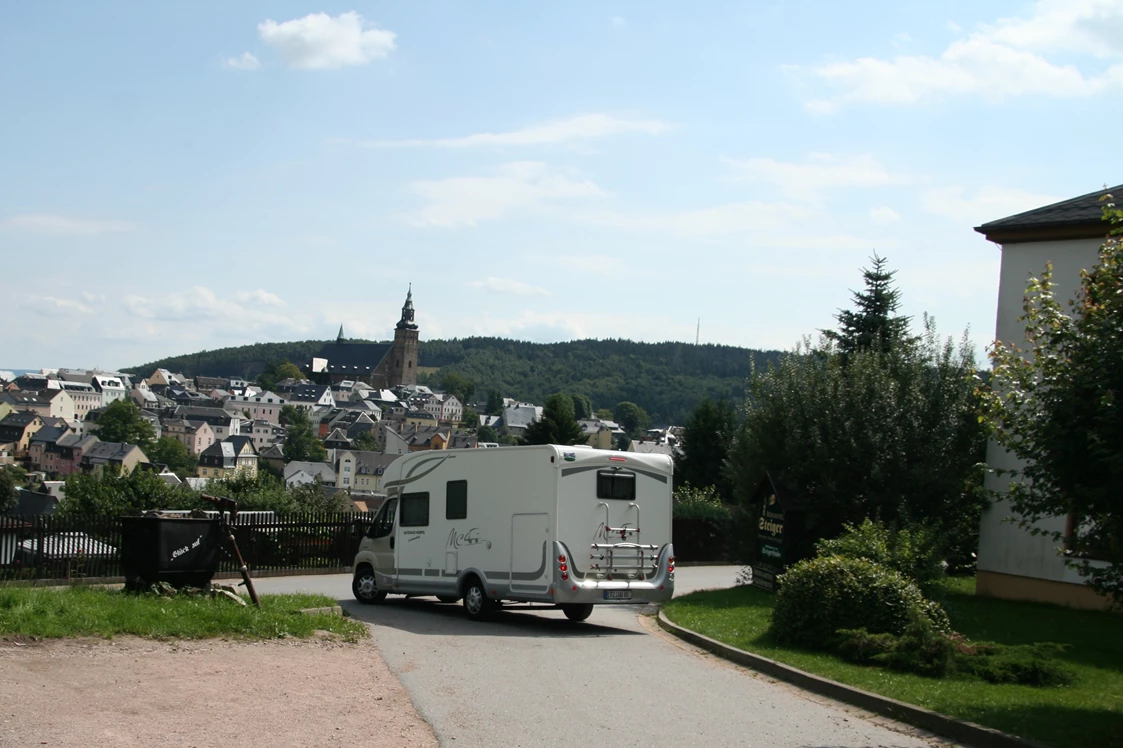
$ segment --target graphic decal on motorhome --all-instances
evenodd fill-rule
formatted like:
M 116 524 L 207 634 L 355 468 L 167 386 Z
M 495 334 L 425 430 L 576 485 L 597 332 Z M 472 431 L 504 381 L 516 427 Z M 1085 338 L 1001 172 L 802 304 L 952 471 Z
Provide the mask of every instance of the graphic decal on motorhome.
M 411 530 L 407 531 L 403 531 L 402 534 L 404 536 L 409 536 L 406 542 L 411 542 L 420 538 L 425 535 L 425 530 Z
M 389 495 L 396 491 L 402 486 L 415 482 L 425 477 L 434 471 L 442 464 L 449 459 L 456 457 L 451 455 L 437 458 L 432 458 L 419 461 L 412 466 L 405 478 L 395 481 L 389 481 L 384 485 Z M 429 466 L 423 473 L 415 474 L 421 467 L 429 464 Z
M 457 549 L 464 547 L 483 545 L 489 550 L 492 546 L 492 541 L 480 537 L 479 532 L 479 528 L 475 527 L 461 534 L 455 527 L 450 533 L 446 547 Z

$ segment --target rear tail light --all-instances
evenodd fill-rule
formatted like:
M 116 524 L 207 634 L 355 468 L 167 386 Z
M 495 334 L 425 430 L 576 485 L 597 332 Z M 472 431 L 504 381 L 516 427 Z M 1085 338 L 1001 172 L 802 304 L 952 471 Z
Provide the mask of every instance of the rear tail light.
M 565 564 L 561 564 L 560 566 L 560 570 L 564 572 L 567 571 L 567 565 Z
M 569 576 L 568 573 L 563 571 L 561 575 L 561 578 L 563 581 L 568 580 Z
M 563 554 L 558 556 L 558 562 L 564 564 L 567 560 L 567 556 Z

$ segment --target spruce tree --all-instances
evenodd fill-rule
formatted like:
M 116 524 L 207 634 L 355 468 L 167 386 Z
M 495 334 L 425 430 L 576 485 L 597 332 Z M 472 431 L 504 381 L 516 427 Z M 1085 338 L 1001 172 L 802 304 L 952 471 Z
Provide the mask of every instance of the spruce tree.
M 823 331 L 826 336 L 837 343 L 839 351 L 845 356 L 861 351 L 891 352 L 898 344 L 909 342 L 908 333 L 910 318 L 895 315 L 900 305 L 900 291 L 895 287 L 894 278 L 896 271 L 887 270 L 887 259 L 879 256 L 875 252 L 871 260 L 873 266 L 862 270 L 865 289 L 859 292 L 853 292 L 854 310 L 842 309 L 835 317 L 839 324 L 839 331 L 827 330 Z

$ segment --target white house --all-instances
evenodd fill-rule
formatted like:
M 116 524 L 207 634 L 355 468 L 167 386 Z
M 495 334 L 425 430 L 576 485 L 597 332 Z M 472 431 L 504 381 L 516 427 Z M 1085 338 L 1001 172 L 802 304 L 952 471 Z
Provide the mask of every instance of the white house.
M 280 411 L 287 401 L 278 395 L 268 391 L 259 391 L 251 394 L 241 395 L 233 395 L 224 401 L 224 409 L 231 410 L 248 414 L 248 420 L 264 420 L 274 424 L 279 424 Z
M 128 390 L 122 380 L 118 377 L 109 375 L 96 374 L 91 377 L 91 385 L 101 394 L 101 407 L 107 406 L 113 402 L 123 399 L 128 395 Z
M 1109 227 L 1103 222 L 1101 197 L 1107 192 L 1123 197 L 1123 184 L 985 224 L 974 229 L 1001 247 L 1001 265 L 995 340 L 1025 345 L 1024 323 L 1020 322 L 1027 283 L 1031 276 L 1038 277 L 1048 262 L 1052 263 L 1056 297 L 1061 300 L 1074 298 L 1080 284 L 1080 270 L 1093 268 Z M 1090 590 L 1075 571 L 1067 567 L 1055 541 L 1047 537 L 1032 535 L 1006 519 L 1011 514 L 1008 504 L 1000 502 L 985 512 L 980 525 L 977 585 L 977 594 L 1012 599 L 1047 601 L 1082 607 L 1104 607 L 1105 601 Z M 988 448 L 987 463 L 993 468 L 1017 468 L 1020 462 L 993 442 Z M 1065 531 L 1066 517 L 1057 517 L 1041 523 L 1042 529 Z M 988 476 L 988 486 L 999 491 L 1008 479 Z

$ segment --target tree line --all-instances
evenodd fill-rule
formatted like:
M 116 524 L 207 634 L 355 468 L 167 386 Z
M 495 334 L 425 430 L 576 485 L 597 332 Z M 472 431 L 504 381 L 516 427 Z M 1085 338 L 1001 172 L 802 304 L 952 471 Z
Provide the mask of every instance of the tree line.
M 703 398 L 740 400 L 744 395 L 746 379 L 753 366 L 760 368 L 779 359 L 780 353 L 713 344 L 696 345 L 678 342 L 644 343 L 618 339 L 573 341 L 547 344 L 484 337 L 420 341 L 419 361 L 422 366 L 440 368 L 439 374 L 419 376 L 419 383 L 437 385 L 454 373 L 458 378 L 456 391 L 463 399 L 494 390 L 503 396 L 543 404 L 548 395 L 559 392 L 585 396 L 599 409 L 614 409 L 618 402 L 633 402 L 642 408 L 656 425 L 680 424 Z M 291 343 L 270 343 L 214 350 L 167 358 L 124 370 L 146 376 L 159 367 L 189 376 L 240 376 L 251 379 L 264 375 L 269 383 L 292 371 L 283 365 L 288 361 L 303 367 L 325 342 L 303 341 Z

